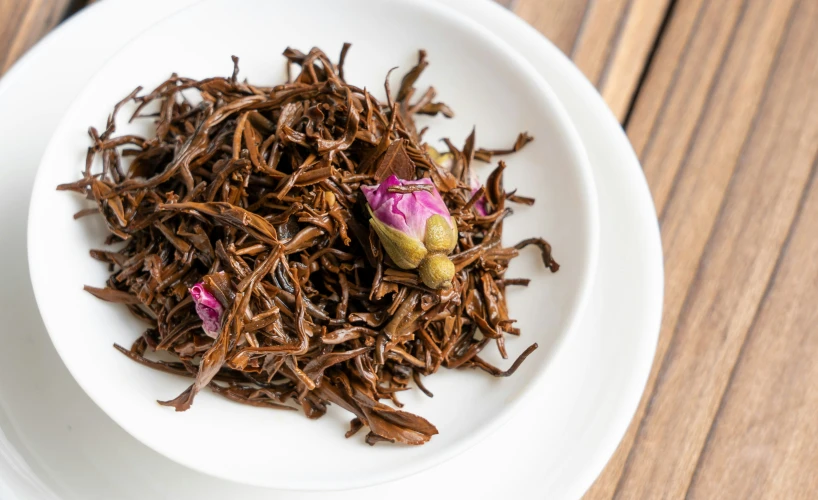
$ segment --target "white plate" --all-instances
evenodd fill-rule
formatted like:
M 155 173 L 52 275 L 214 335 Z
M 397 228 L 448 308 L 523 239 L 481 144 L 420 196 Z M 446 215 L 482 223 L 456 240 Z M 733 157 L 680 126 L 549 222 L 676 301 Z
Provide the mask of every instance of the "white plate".
M 130 434 L 166 456 L 192 468 L 232 481 L 272 488 L 330 490 L 367 486 L 400 478 L 438 464 L 474 445 L 506 420 L 544 372 L 560 341 L 573 330 L 589 292 L 597 251 L 596 193 L 584 149 L 565 111 L 540 75 L 518 54 L 478 24 L 437 3 L 417 0 L 302 0 L 296 3 L 243 0 L 238 10 L 234 0 L 205 0 L 150 28 L 119 52 L 87 85 L 56 130 L 40 164 L 32 196 L 28 236 L 32 282 L 40 312 L 62 361 L 93 400 Z M 139 84 L 151 90 L 173 73 L 200 79 L 232 71 L 231 53 L 241 56 L 241 76 L 256 84 L 273 85 L 287 80 L 282 53 L 289 45 L 306 51 L 316 45 L 336 55 L 345 40 L 353 43 L 345 64 L 346 79 L 367 88 L 384 101 L 383 78 L 396 63 L 407 71 L 416 60 L 419 47 L 427 50 L 431 63 L 416 85 L 434 85 L 439 95 L 458 114 L 452 119 L 425 119 L 418 125 L 429 125 L 427 140 L 449 137 L 460 145 L 476 124 L 478 145 L 496 147 L 511 144 L 521 130 L 536 138 L 525 150 L 506 159 L 505 187 L 538 198 L 534 207 L 515 206 L 515 215 L 504 223 L 503 240 L 510 246 L 528 237 L 543 236 L 551 242 L 562 269 L 554 275 L 545 268 L 537 250 L 526 251 L 511 264 L 508 275 L 533 278 L 529 288 L 510 290 L 509 310 L 524 335 L 507 341 L 510 360 L 503 360 L 493 348 L 484 351 L 489 362 L 504 367 L 534 341 L 540 346 L 511 378 L 496 379 L 482 372 L 444 370 L 426 380 L 434 399 L 414 390 L 400 395 L 406 410 L 427 417 L 441 432 L 424 446 L 367 446 L 362 435 L 347 440 L 343 436 L 353 415 L 333 406 L 325 418 L 313 422 L 298 412 L 281 412 L 237 404 L 204 390 L 190 410 L 181 414 L 155 401 L 171 399 L 188 387 L 191 380 L 144 368 L 114 350 L 110 344 L 129 345 L 144 332 L 144 325 L 123 307 L 103 302 L 82 291 L 83 284 L 103 287 L 108 275 L 107 266 L 87 257 L 89 248 L 99 248 L 108 233 L 98 216 L 73 221 L 72 214 L 91 205 L 76 194 L 55 191 L 56 184 L 74 181 L 85 164 L 88 125 L 103 126 L 113 105 Z M 147 119 L 127 124 L 135 105 L 123 106 L 116 132 L 149 136 L 153 127 Z M 493 166 L 477 167 L 487 175 Z M 304 465 L 282 468 L 282 462 Z M 60 258 L 53 258 L 57 240 Z
M 107 0 L 92 7 L 59 28 L 13 68 L 0 85 L 0 152 L 5 161 L 0 173 L 0 229 L 5 238 L 3 284 L 0 288 L 4 348 L 0 352 L 0 424 L 9 441 L 0 440 L 0 498 L 126 499 L 165 498 L 225 499 L 245 495 L 247 499 L 332 499 L 416 498 L 416 485 L 422 484 L 426 494 L 459 495 L 475 498 L 578 498 L 593 481 L 618 444 L 635 410 L 648 375 L 658 332 L 662 293 L 661 250 L 653 207 L 639 165 L 622 131 L 592 87 L 557 49 L 519 19 L 489 2 L 446 0 L 448 4 L 491 29 L 523 54 L 547 80 L 565 105 L 586 145 L 596 179 L 601 210 L 601 260 L 588 313 L 574 335 L 564 343 L 541 388 L 541 397 L 522 408 L 515 419 L 467 453 L 417 476 L 383 486 L 335 494 L 285 493 L 239 486 L 195 473 L 166 459 L 134 440 L 104 415 L 77 386 L 61 364 L 38 317 L 28 280 L 24 249 L 25 225 L 20 208 L 26 205 L 39 155 L 70 100 L 110 55 L 154 21 L 194 2 L 190 0 Z M 582 384 L 579 392 L 565 390 L 558 381 L 575 378 Z M 494 472 L 481 474 L 487 461 L 493 461 Z M 61 75 L 60 86 L 53 86 L 54 75 Z M 18 119 L 27 112 L 37 120 Z M 127 17 L 127 24 L 115 22 Z

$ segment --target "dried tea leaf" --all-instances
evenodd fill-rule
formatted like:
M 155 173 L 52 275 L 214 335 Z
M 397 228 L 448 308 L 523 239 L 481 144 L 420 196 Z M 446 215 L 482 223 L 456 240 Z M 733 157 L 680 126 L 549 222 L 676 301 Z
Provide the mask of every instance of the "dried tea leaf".
M 398 178 L 405 179 L 415 179 L 415 166 L 405 150 L 403 139 L 399 139 L 391 144 L 378 162 L 374 177 L 377 182 L 381 182 L 390 176 L 395 174 Z

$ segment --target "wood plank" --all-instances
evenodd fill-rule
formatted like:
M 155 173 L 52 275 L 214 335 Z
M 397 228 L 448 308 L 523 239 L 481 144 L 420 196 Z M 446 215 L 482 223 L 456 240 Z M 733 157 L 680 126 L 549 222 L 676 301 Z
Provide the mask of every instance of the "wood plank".
M 643 90 L 636 102 L 627 133 L 643 164 L 659 214 L 663 212 L 679 171 L 686 159 L 694 136 L 710 100 L 717 104 L 714 90 L 724 72 L 725 58 L 736 41 L 736 31 L 740 26 L 749 29 L 747 20 L 743 18 L 747 7 L 739 2 L 708 2 L 700 0 L 693 2 L 679 4 L 665 39 L 661 43 L 655 59 L 656 63 L 649 71 Z M 762 82 L 766 72 L 753 71 Z
M 598 88 L 616 116 L 622 121 L 628 112 L 635 91 L 671 0 L 519 0 L 514 11 L 546 36 L 565 53 L 571 57 L 580 69 Z
M 572 52 L 569 54 L 574 62 L 583 72 L 588 79 L 598 87 L 605 74 L 618 38 L 623 34 L 623 28 L 627 21 L 629 8 L 631 4 L 630 0 L 601 0 L 588 5 L 581 31 L 572 45 Z
M 818 190 L 814 177 L 808 197 L 764 307 L 748 339 L 729 388 L 690 489 L 690 497 L 707 499 L 719 495 L 729 498 L 811 498 L 818 487 L 818 476 L 815 472 L 818 461 L 818 449 L 813 441 L 818 432 L 818 363 L 818 338 L 815 334 L 815 326 L 818 322 L 818 286 L 818 261 L 815 256 L 818 249 Z
M 749 1 L 736 18 L 736 26 L 712 24 L 712 29 L 730 31 L 711 88 L 694 111 L 682 114 L 684 120 L 659 117 L 653 133 L 672 137 L 674 126 L 686 131 L 689 119 L 695 121 L 674 185 L 667 195 L 663 225 L 667 291 L 666 306 L 656 364 L 635 421 L 615 456 L 589 494 L 589 498 L 640 498 L 683 497 L 734 363 L 764 292 L 764 288 L 797 207 L 798 196 L 806 182 L 816 141 L 811 140 L 813 123 L 806 123 L 809 96 L 815 84 L 782 90 L 790 82 L 813 73 L 812 66 L 795 63 L 805 46 L 818 43 L 818 38 L 803 27 L 816 20 L 812 10 L 799 10 L 797 16 L 791 2 Z M 690 63 L 708 74 L 713 43 L 696 50 L 688 48 L 674 72 L 683 75 Z M 671 88 L 658 84 L 668 81 L 651 75 L 639 99 L 654 99 L 650 91 L 664 92 L 667 100 L 682 91 L 680 78 Z M 667 161 L 648 155 L 644 167 L 653 186 Z M 692 36 L 715 40 L 724 37 L 706 33 L 694 34 L 708 24 L 708 16 L 688 16 L 674 18 L 698 24 Z M 668 70 L 660 61 L 651 71 Z M 706 9 L 727 3 L 714 2 L 701 6 Z M 690 83 L 695 89 L 697 78 L 685 77 Z M 679 43 L 684 38 L 674 37 L 666 43 Z M 788 29 L 798 18 L 797 29 Z M 779 131 L 786 122 L 786 133 Z
M 16 60 L 20 57 L 43 36 L 59 23 L 70 10 L 71 0 L 1 0 L 0 5 L 0 75 L 6 72 Z
M 814 28 L 818 15 L 818 3 L 803 1 L 787 44 L 791 46 L 782 57 L 782 66 L 788 67 L 789 81 L 783 76 L 773 83 L 770 93 L 781 96 L 787 107 L 774 116 L 772 112 L 762 118 L 776 134 L 776 148 L 765 159 L 780 169 L 781 176 L 792 175 L 790 165 L 799 170 L 812 161 L 811 183 L 805 193 L 807 197 L 768 292 L 768 297 L 751 330 L 709 437 L 690 491 L 692 498 L 810 498 L 818 488 L 818 450 L 813 439 L 818 433 L 818 338 L 815 334 L 818 321 L 818 259 L 818 184 L 814 181 L 818 162 L 818 41 Z
M 519 0 L 514 10 L 516 14 L 550 39 L 561 51 L 570 56 L 572 52 L 582 25 L 590 0 Z
M 690 498 L 713 498 L 718 495 L 731 498 L 811 498 L 818 487 L 818 477 L 815 473 L 818 457 L 814 439 L 818 432 L 818 363 L 818 338 L 815 334 L 818 311 L 814 306 L 818 301 L 818 262 L 815 258 L 818 247 L 818 187 L 813 179 L 808 198 L 799 219 L 764 308 L 751 332 L 704 453 L 690 491 Z
M 596 2 L 590 12 L 583 31 L 583 35 L 577 43 L 573 58 L 577 64 L 596 85 L 611 109 L 620 121 L 624 119 L 632 103 L 637 86 L 670 4 L 670 0 L 605 0 Z M 615 26 L 610 20 L 619 18 L 616 31 L 606 30 L 606 26 Z

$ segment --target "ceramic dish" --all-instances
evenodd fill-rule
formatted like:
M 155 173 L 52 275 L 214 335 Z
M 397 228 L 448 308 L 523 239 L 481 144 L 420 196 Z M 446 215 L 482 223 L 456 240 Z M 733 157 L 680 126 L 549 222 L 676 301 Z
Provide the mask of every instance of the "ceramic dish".
M 149 29 L 124 48 L 92 79 L 68 111 L 43 156 L 32 196 L 28 236 L 32 283 L 42 317 L 58 352 L 74 377 L 96 403 L 129 433 L 164 455 L 199 471 L 238 482 L 274 488 L 328 490 L 358 487 L 384 482 L 426 469 L 467 449 L 503 423 L 544 372 L 560 341 L 573 330 L 589 291 L 595 264 L 598 234 L 596 196 L 586 156 L 569 118 L 545 82 L 524 59 L 479 25 L 434 2 L 420 1 L 312 0 L 287 3 L 245 0 L 239 10 L 232 0 L 206 0 Z M 72 214 L 91 205 L 79 197 L 54 190 L 56 184 L 72 181 L 84 166 L 88 124 L 103 124 L 112 106 L 138 84 L 150 90 L 174 72 L 197 79 L 232 71 L 231 53 L 241 55 L 241 75 L 252 82 L 282 83 L 286 77 L 280 54 L 288 46 L 307 48 L 314 45 L 335 53 L 346 39 L 354 44 L 345 62 L 345 77 L 382 95 L 382 78 L 395 63 L 410 68 L 420 47 L 426 49 L 432 62 L 417 85 L 434 84 L 440 98 L 457 111 L 454 119 L 423 120 L 429 142 L 446 136 L 461 144 L 475 125 L 479 144 L 494 147 L 510 144 L 520 131 L 528 131 L 536 140 L 511 158 L 504 179 L 506 189 L 518 189 L 537 198 L 536 205 L 515 207 L 515 215 L 504 223 L 503 237 L 506 245 L 540 234 L 550 240 L 562 269 L 554 275 L 545 269 L 536 251 L 526 252 L 512 263 L 508 275 L 533 278 L 530 287 L 509 292 L 509 311 L 524 334 L 507 342 L 511 360 L 534 341 L 541 346 L 512 377 L 498 379 L 470 371 L 443 370 L 427 380 L 434 399 L 414 390 L 401 395 L 406 410 L 422 415 L 436 425 L 441 433 L 424 446 L 368 446 L 361 438 L 343 439 L 350 417 L 336 407 L 319 421 L 310 421 L 298 412 L 283 412 L 239 405 L 204 390 L 191 409 L 181 414 L 155 403 L 181 393 L 191 382 L 187 379 L 145 369 L 111 348 L 112 342 L 129 346 L 145 327 L 126 310 L 98 300 L 81 290 L 83 285 L 103 286 L 108 275 L 106 266 L 88 258 L 88 249 L 100 247 L 107 231 L 97 216 L 73 221 Z M 147 119 L 127 125 L 128 106 L 123 108 L 117 132 L 151 135 Z M 503 367 L 510 363 L 487 348 L 487 360 Z M 288 21 L 268 30 L 269 20 L 277 17 Z M 280 469 L 282 461 L 300 465 Z

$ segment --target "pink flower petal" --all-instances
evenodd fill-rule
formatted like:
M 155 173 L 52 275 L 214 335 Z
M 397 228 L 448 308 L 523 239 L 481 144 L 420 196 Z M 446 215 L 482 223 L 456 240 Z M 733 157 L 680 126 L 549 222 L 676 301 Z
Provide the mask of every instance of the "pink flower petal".
M 198 316 L 202 319 L 203 325 L 203 329 L 209 337 L 216 338 L 221 329 L 221 316 L 224 308 L 214 295 L 207 291 L 203 282 L 199 282 L 189 289 L 190 294 L 193 299 Z
M 362 186 L 362 191 L 375 216 L 379 221 L 412 237 L 422 241 L 425 236 L 426 221 L 433 215 L 440 215 L 444 217 L 451 223 L 451 217 L 444 201 L 430 179 L 426 178 L 411 181 L 400 179 L 393 174 L 378 186 Z M 388 191 L 391 186 L 410 186 L 412 185 L 429 185 L 433 186 L 431 191 L 419 191 L 411 193 L 393 193 Z

